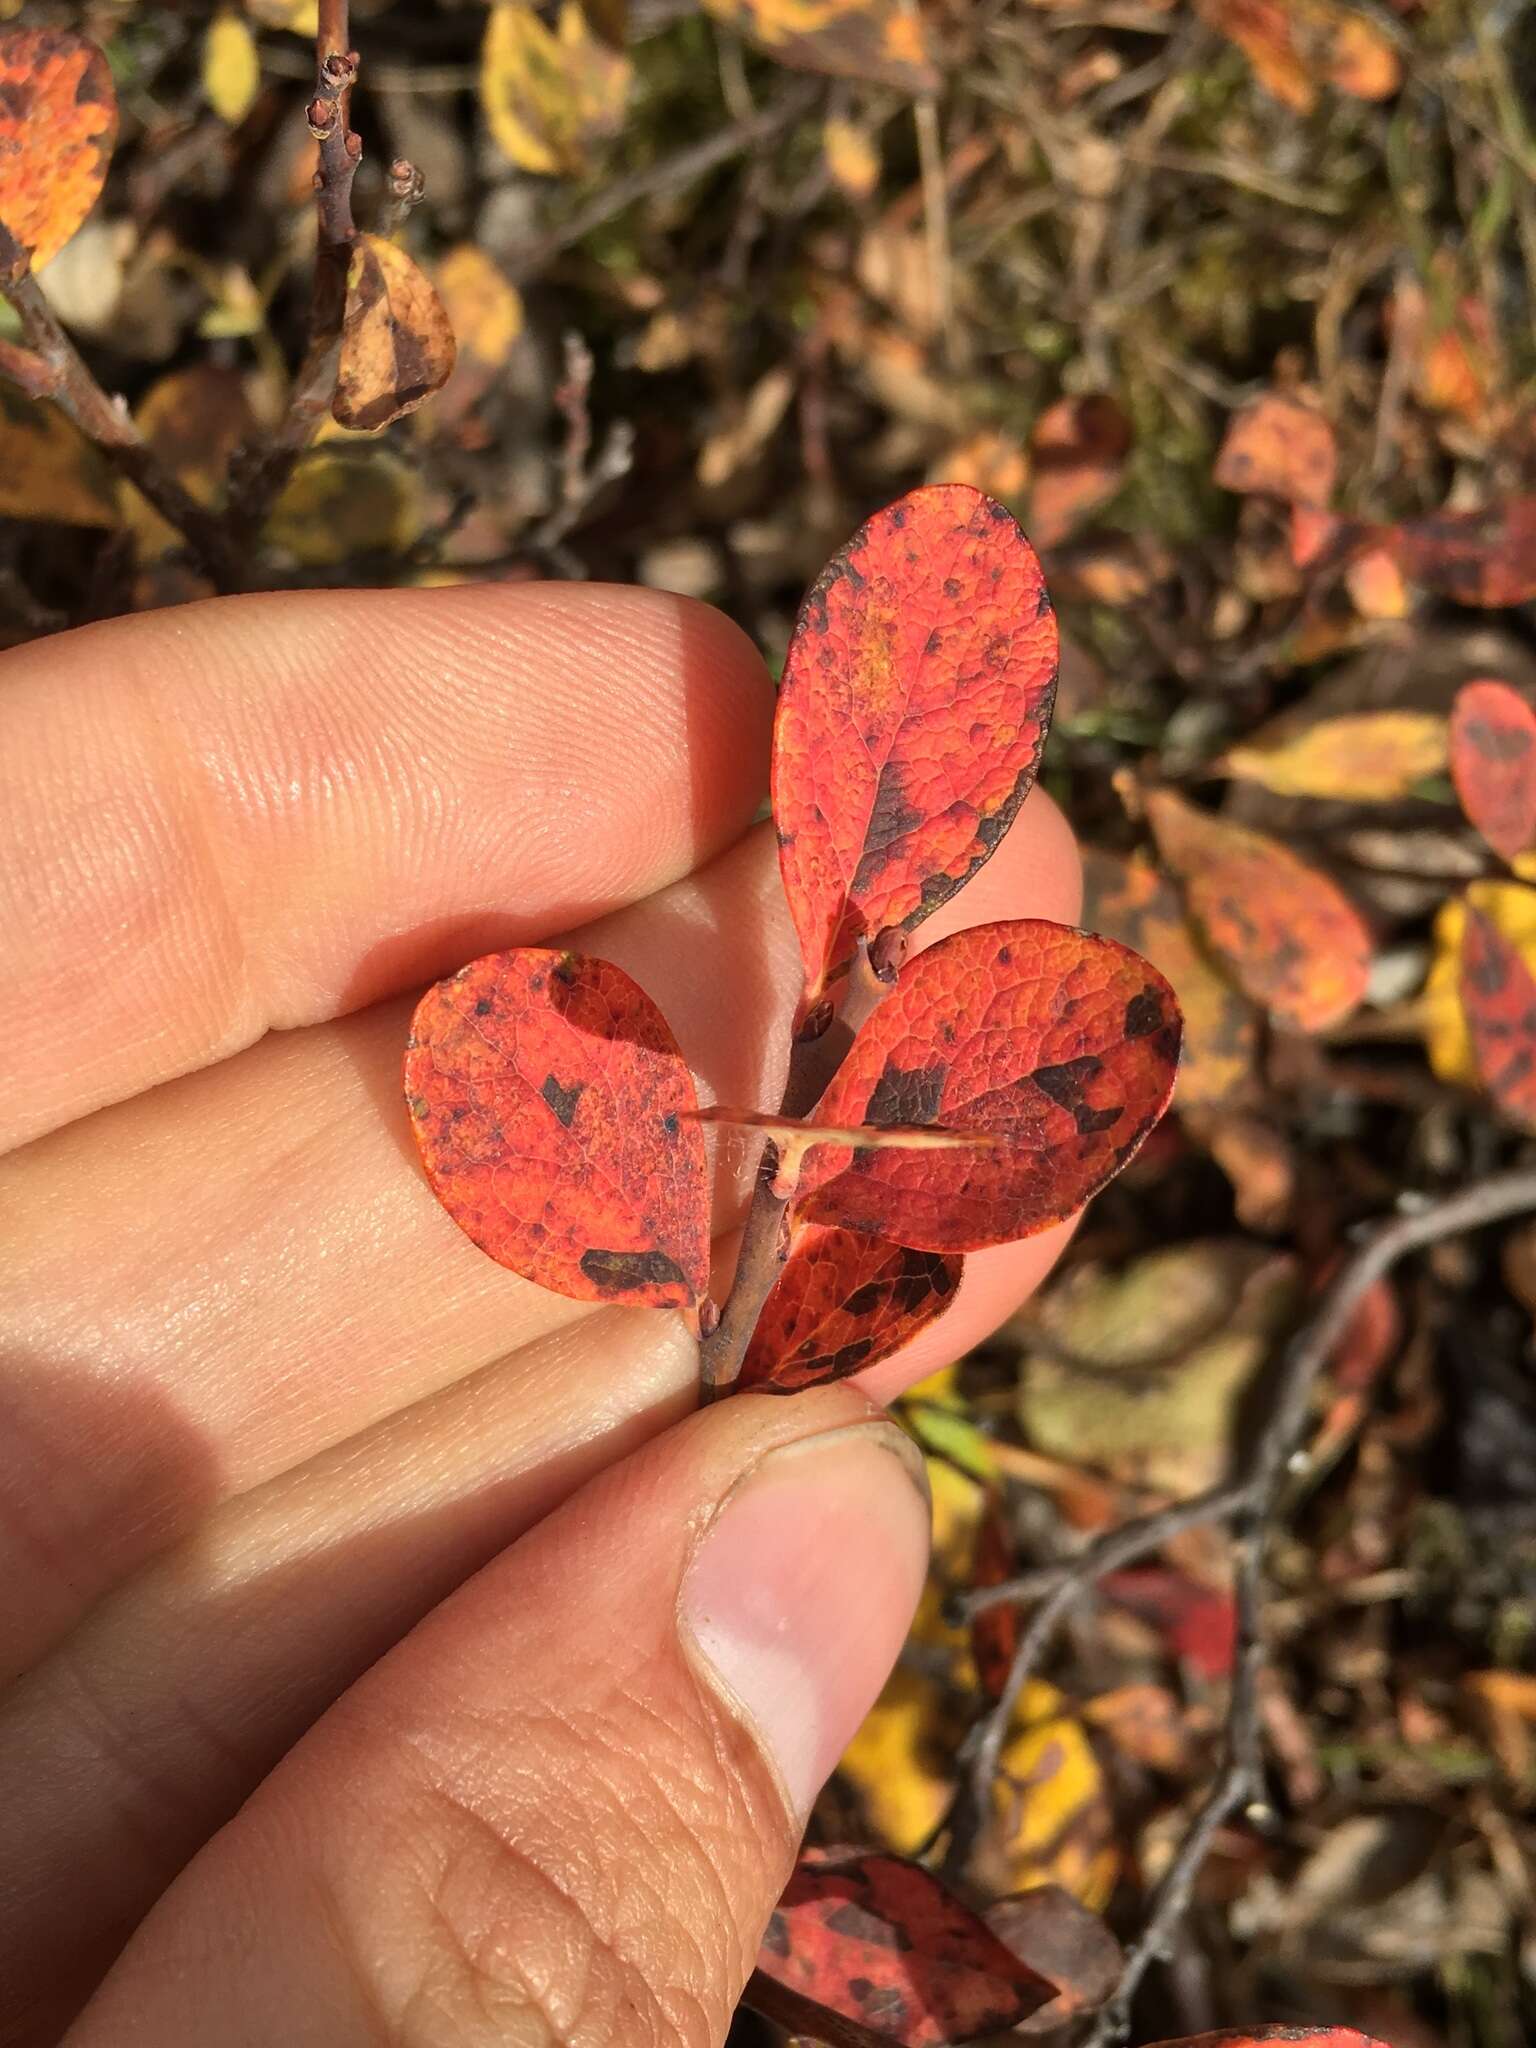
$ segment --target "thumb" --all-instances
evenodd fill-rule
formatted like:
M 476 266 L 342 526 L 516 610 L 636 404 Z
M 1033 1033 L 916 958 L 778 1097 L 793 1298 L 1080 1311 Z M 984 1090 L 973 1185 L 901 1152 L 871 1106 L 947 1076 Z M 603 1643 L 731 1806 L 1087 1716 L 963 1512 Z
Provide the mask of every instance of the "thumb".
M 929 1532 L 921 1460 L 899 1430 L 848 1388 L 781 1399 L 748 1395 L 706 1410 L 594 1481 L 426 1619 L 332 1709 L 179 1879 L 139 1931 L 69 2038 L 71 2048 L 285 2043 L 285 2048 L 552 2048 L 718 2048 L 816 1795 L 893 1664 L 922 1586 Z

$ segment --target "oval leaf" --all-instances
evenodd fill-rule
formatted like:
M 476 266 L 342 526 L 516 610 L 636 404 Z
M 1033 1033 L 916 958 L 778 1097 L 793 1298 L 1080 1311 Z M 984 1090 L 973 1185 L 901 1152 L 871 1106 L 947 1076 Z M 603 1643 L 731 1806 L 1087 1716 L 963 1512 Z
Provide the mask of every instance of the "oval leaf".
M 1232 748 L 1218 765 L 1224 773 L 1259 784 L 1275 794 L 1359 803 L 1396 801 L 1408 795 L 1421 781 L 1444 772 L 1447 756 L 1447 721 L 1437 713 L 1403 710 L 1359 713 L 1323 719 L 1303 730 L 1272 737 L 1261 732 L 1247 743 Z
M 1512 860 L 1536 843 L 1536 711 L 1506 682 L 1482 678 L 1465 684 L 1457 693 L 1452 710 L 1450 728 L 1450 763 L 1453 782 L 1466 817 L 1504 860 Z
M 902 2048 L 938 2048 L 1009 2029 L 1054 1997 L 1056 1988 L 1015 1955 L 995 1933 L 918 1864 L 881 1854 L 866 1854 L 831 1863 L 800 1862 L 767 1926 L 757 1971 L 772 1982 L 858 2024 L 877 2040 L 899 2043 Z
M 896 925 L 911 930 L 981 868 L 1009 826 L 1034 778 L 1049 719 L 1058 665 L 1058 633 L 1034 550 L 1007 511 L 967 485 L 943 485 L 915 491 L 872 518 L 826 568 L 802 608 L 787 659 L 775 722 L 772 787 L 782 874 L 804 961 L 808 1001 L 848 965 L 859 935 Z
M 118 110 L 108 60 L 94 42 L 62 30 L 13 28 L 0 33 L 0 221 L 27 253 L 34 268 L 45 266 L 79 228 L 101 194 L 116 135 Z
M 1163 1112 L 1173 1091 L 1182 1022 L 1173 989 L 1152 966 L 1115 942 L 1041 920 L 1017 920 L 973 928 L 939 942 L 912 961 L 864 1025 L 814 1114 L 826 1124 L 936 1123 L 997 1134 L 1003 1142 L 988 1152 L 918 1153 L 815 1149 L 802 1172 L 797 1207 L 799 1219 L 869 1232 L 923 1249 L 960 1252 L 1026 1237 L 1074 1213 L 1128 1162 Z
M 1464 605 L 1487 608 L 1510 607 L 1536 600 L 1536 494 L 1527 494 L 1469 511 L 1444 513 L 1385 529 L 1379 537 L 1411 582 Z
M 795 1233 L 785 1265 L 761 1312 L 740 1375 L 739 1387 L 784 1394 L 842 1379 L 892 1354 L 946 1311 L 953 1300 L 963 1265 L 958 1255 L 911 1250 L 865 1234 L 810 1226 Z
M 490 133 L 504 154 L 522 170 L 543 175 L 581 175 L 586 171 L 593 145 L 621 127 L 631 76 L 630 62 L 600 31 L 578 0 L 563 0 L 555 27 L 548 27 L 528 0 L 497 0 L 491 11 L 482 50 L 479 81 L 481 101 Z
M 670 1029 L 650 998 L 621 969 L 607 962 L 555 950 L 527 948 L 483 957 L 428 991 L 417 1007 L 405 1062 L 405 1089 L 413 1131 L 433 1190 L 462 1229 L 497 1262 L 551 1290 L 582 1301 L 693 1309 L 708 1283 L 710 1191 L 693 1083 Z
M 1498 1106 L 1515 1121 L 1529 1129 L 1536 1129 L 1536 980 L 1517 946 L 1504 936 L 1498 926 L 1469 902 L 1466 906 L 1462 940 L 1460 993 L 1478 1072 Z
M 414 410 L 445 383 L 453 368 L 456 353 L 453 333 L 436 290 L 412 258 L 394 244 L 375 235 L 359 234 L 351 256 L 333 415 L 342 426 L 361 431 L 380 429 Z
M 1325 511 L 1332 498 L 1337 465 L 1337 446 L 1331 425 L 1317 411 L 1281 394 L 1265 393 L 1234 415 L 1216 459 L 1212 478 L 1219 487 L 1236 493 L 1269 495 L 1317 511 Z
M 1286 2044 L 1286 2048 L 1390 2048 L 1388 2044 L 1348 2027 L 1336 2026 L 1308 2027 L 1282 2026 L 1260 2026 L 1251 2028 L 1214 2031 L 1155 2044 L 1153 2048 L 1262 2048 L 1265 2043 Z
M 1365 924 L 1335 883 L 1271 837 L 1201 812 L 1166 790 L 1147 792 L 1148 817 L 1164 862 L 1183 882 L 1189 909 L 1212 949 L 1225 961 L 1246 993 L 1282 1021 L 1303 1032 L 1320 1031 L 1352 1011 L 1365 994 L 1371 959 L 1371 939 Z

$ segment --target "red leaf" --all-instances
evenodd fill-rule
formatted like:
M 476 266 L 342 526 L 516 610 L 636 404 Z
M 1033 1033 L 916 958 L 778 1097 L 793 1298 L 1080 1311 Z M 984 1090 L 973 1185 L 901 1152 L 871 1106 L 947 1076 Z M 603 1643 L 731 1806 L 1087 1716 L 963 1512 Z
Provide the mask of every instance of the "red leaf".
M 1462 951 L 1461 996 L 1477 1066 L 1490 1095 L 1506 1114 L 1527 1128 L 1536 1129 L 1536 981 L 1521 955 L 1491 920 L 1466 901 Z
M 1232 1593 L 1201 1585 L 1169 1565 L 1154 1563 L 1126 1568 L 1107 1575 L 1100 1581 L 1103 1595 L 1159 1628 L 1173 1654 L 1207 1680 L 1214 1681 L 1231 1675 L 1237 1637 L 1236 1608 Z
M 111 72 L 105 55 L 95 43 L 61 29 L 15 27 L 0 32 L 0 219 L 38 270 L 51 260 L 81 225 L 101 194 L 116 137 L 117 107 Z
M 1456 693 L 1450 721 L 1450 768 L 1456 791 L 1467 818 L 1504 860 L 1511 861 L 1536 843 L 1536 711 L 1508 684 L 1491 678 L 1468 682 Z
M 1073 1213 L 1126 1164 L 1168 1105 L 1176 1071 L 1182 1022 L 1173 990 L 1149 964 L 1116 942 L 1040 920 L 1017 920 L 957 932 L 916 957 L 865 1023 L 814 1115 L 827 1124 L 938 1123 L 996 1133 L 1004 1142 L 986 1152 L 920 1154 L 816 1148 L 803 1169 L 797 1206 L 800 1218 L 870 1232 L 925 1249 L 965 1251 L 1028 1236 Z
M 1017 1957 L 993 1931 L 920 1866 L 891 1856 L 866 1854 L 833 1864 L 800 1863 L 768 1925 L 757 1969 L 773 1982 L 859 2024 L 879 2040 L 900 2043 L 903 2048 L 942 2048 L 1014 2026 L 1052 1998 L 1056 1988 Z
M 811 1226 L 795 1232 L 787 1261 L 763 1307 L 741 1370 L 739 1386 L 783 1394 L 841 1379 L 890 1355 L 943 1313 L 952 1303 L 963 1263 L 957 1255 L 912 1250 L 863 1234 Z
M 1325 512 L 1332 498 L 1337 465 L 1337 445 L 1329 422 L 1311 408 L 1278 393 L 1265 393 L 1254 400 L 1233 417 L 1216 460 L 1212 478 L 1218 486 L 1232 492 L 1269 495 L 1316 513 Z
M 1262 2044 L 1285 2043 L 1290 2048 L 1390 2048 L 1388 2044 L 1349 2027 L 1259 2026 L 1252 2028 L 1210 2032 L 1152 2044 L 1152 2048 L 1262 2048 Z
M 639 1306 L 694 1308 L 708 1282 L 710 1189 L 692 1079 L 667 1024 L 650 999 L 621 969 L 607 962 L 552 950 L 528 948 L 483 957 L 429 990 L 416 1009 L 405 1061 L 405 1090 L 414 1134 L 433 1190 L 462 1229 L 499 1264 L 571 1298 Z
M 1515 497 L 1477 511 L 1446 513 L 1385 529 L 1380 537 L 1410 581 L 1467 606 L 1495 608 L 1524 604 L 1536 597 L 1536 495 Z
M 1010 1603 L 983 1610 L 972 1618 L 970 1630 L 972 1654 L 982 1690 L 989 1699 L 997 1700 L 1004 1690 L 1014 1659 L 1021 1630 L 1020 1608 Z M 979 1527 L 971 1575 L 973 1588 L 979 1589 L 1004 1584 L 1016 1571 L 1016 1559 L 1008 1521 L 1001 1499 L 989 1494 Z
M 802 607 L 785 667 L 775 725 L 772 786 L 782 874 L 804 961 L 807 1003 L 848 966 L 860 934 L 919 924 L 982 866 L 1009 826 L 1033 780 L 1048 723 L 1057 672 L 1058 632 L 1034 552 L 1008 512 L 967 485 L 941 485 L 913 492 L 871 519 L 828 565 Z
M 1183 880 L 1188 907 L 1211 948 L 1226 962 L 1246 994 L 1299 1031 L 1318 1031 L 1356 1007 L 1365 993 L 1371 961 L 1371 936 L 1357 912 L 1332 880 L 1271 837 L 1202 812 L 1167 790 L 1150 790 L 1146 798 L 1149 821 L 1165 864 Z

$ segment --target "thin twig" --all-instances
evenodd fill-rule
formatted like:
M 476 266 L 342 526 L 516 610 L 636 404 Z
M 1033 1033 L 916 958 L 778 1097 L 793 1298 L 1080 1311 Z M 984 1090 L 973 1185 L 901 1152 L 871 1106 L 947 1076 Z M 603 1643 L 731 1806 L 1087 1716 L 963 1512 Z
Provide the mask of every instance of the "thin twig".
M 102 389 L 59 321 L 32 272 L 28 251 L 0 224 L 0 290 L 18 314 L 24 348 L 6 344 L 0 351 L 0 373 L 33 397 L 53 400 L 181 534 L 221 590 L 240 587 L 240 563 L 216 515 L 191 496 L 144 440 L 125 405 Z
M 256 537 L 329 407 L 335 391 L 350 262 L 357 231 L 352 212 L 352 189 L 362 152 L 361 139 L 350 126 L 351 94 L 357 78 L 358 58 L 349 46 L 349 0 L 320 0 L 315 91 L 306 111 L 311 132 L 318 144 L 319 166 L 315 177 L 317 240 L 308 340 L 304 359 L 295 377 L 285 417 L 270 441 L 249 461 L 237 462 L 231 488 L 231 521 L 246 546 Z
M 1066 1613 L 1095 1581 L 1189 1526 L 1239 1517 L 1237 1590 L 1238 1648 L 1222 1768 L 1171 1868 L 1155 1892 L 1147 1930 L 1134 1950 L 1135 1980 L 1112 2004 L 1115 2032 L 1102 2020 L 1088 2048 L 1107 2048 L 1124 2033 L 1124 2013 L 1140 1977 L 1166 1945 L 1217 1830 L 1236 1808 L 1257 1795 L 1259 1728 L 1257 1692 L 1262 1657 L 1259 1626 L 1264 1548 L 1289 1483 L 1306 1474 L 1309 1465 L 1302 1448 L 1314 1387 L 1364 1296 L 1403 1258 L 1433 1243 L 1536 1208 L 1536 1171 L 1524 1170 L 1492 1178 L 1437 1201 L 1421 1202 L 1373 1231 L 1345 1263 L 1279 1356 L 1270 1411 L 1237 1478 L 1188 1501 L 1141 1516 L 1102 1536 L 1075 1559 L 972 1594 L 964 1604 L 967 1615 L 1050 1587 L 1021 1638 L 1002 1693 L 970 1737 L 968 1762 L 949 1817 L 951 1866 L 963 1860 L 986 1805 L 1015 1702 L 1043 1660 Z

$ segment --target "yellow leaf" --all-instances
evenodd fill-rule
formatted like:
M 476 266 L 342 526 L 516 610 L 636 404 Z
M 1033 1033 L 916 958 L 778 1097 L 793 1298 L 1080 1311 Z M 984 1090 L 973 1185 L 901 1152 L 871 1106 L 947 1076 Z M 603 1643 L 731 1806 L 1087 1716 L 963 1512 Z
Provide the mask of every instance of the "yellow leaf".
M 381 444 L 338 441 L 310 450 L 301 460 L 273 512 L 265 536 L 267 543 L 307 567 L 329 567 L 370 555 L 399 556 L 418 540 L 424 525 L 423 491 L 418 472 Z
M 1447 755 L 1447 721 L 1439 714 L 1414 711 L 1381 711 L 1325 719 L 1291 736 L 1268 740 L 1263 735 L 1230 751 L 1220 765 L 1227 774 L 1252 781 L 1277 794 L 1357 802 L 1390 801 L 1402 798 L 1424 779 L 1445 771 Z
M 462 356 L 489 370 L 503 367 L 523 330 L 523 306 L 521 296 L 490 257 L 474 243 L 464 242 L 447 251 L 435 269 L 436 286 Z
M 120 523 L 115 481 L 99 451 L 53 405 L 34 401 L 8 385 L 0 382 L 0 516 L 108 529 Z
M 216 15 L 205 33 L 202 60 L 202 80 L 205 97 L 216 115 L 231 126 L 238 125 L 250 111 L 260 88 L 260 61 L 256 41 L 246 20 L 227 10 Z
M 208 507 L 219 501 L 234 451 L 254 436 L 257 424 L 240 371 L 211 364 L 195 364 L 160 377 L 139 402 L 134 417 L 141 434 L 169 471 L 194 499 Z M 135 534 L 141 558 L 149 558 L 178 544 L 179 536 L 168 522 L 135 491 L 125 501 L 127 522 Z
M 1424 989 L 1422 1011 L 1427 1057 L 1436 1075 L 1449 1083 L 1481 1087 L 1481 1077 L 1460 997 L 1462 941 L 1465 928 L 1465 902 L 1470 902 L 1519 953 L 1529 969 L 1536 974 L 1536 889 L 1504 881 L 1480 881 L 1469 885 L 1464 898 L 1451 898 L 1441 907 L 1434 925 L 1432 961 Z
M 935 90 L 939 78 L 928 54 L 918 14 L 903 8 L 898 0 L 703 0 L 707 12 L 742 33 L 780 61 L 791 66 L 883 84 L 910 94 Z
M 455 360 L 455 339 L 442 304 L 430 281 L 405 251 L 376 235 L 359 235 L 350 264 L 333 415 L 340 425 L 360 432 L 380 429 L 414 410 L 447 381 Z
M 1026 1687 L 1016 1713 L 1017 1730 L 1005 1744 L 992 1792 L 991 1841 L 983 1851 L 987 1889 L 1006 1893 L 1056 1883 L 1093 1911 L 1107 1905 L 1119 1870 L 1112 1815 L 1101 1768 L 1081 1721 L 1067 1709 L 1061 1693 L 1042 1680 Z
M 318 33 L 318 0 L 246 0 L 247 11 L 263 26 L 293 33 L 311 39 Z
M 945 1810 L 953 1785 L 954 1752 L 943 1715 L 943 1692 L 938 1680 L 901 1668 L 894 1672 L 844 1754 L 839 1768 L 858 1793 L 866 1818 L 882 1843 L 899 1853 L 910 1854 L 922 1844 Z
M 834 182 L 846 196 L 856 200 L 867 200 L 875 191 L 881 175 L 881 158 L 874 141 L 867 130 L 844 118 L 833 117 L 827 120 L 823 129 L 823 147 L 828 170 Z
M 595 33 L 577 0 L 563 0 L 556 30 L 551 33 L 527 0 L 498 0 L 491 12 L 482 51 L 480 74 L 481 103 L 494 140 L 510 160 L 524 170 L 538 174 L 579 176 L 587 169 L 591 145 L 619 129 L 632 76 L 630 62 Z

